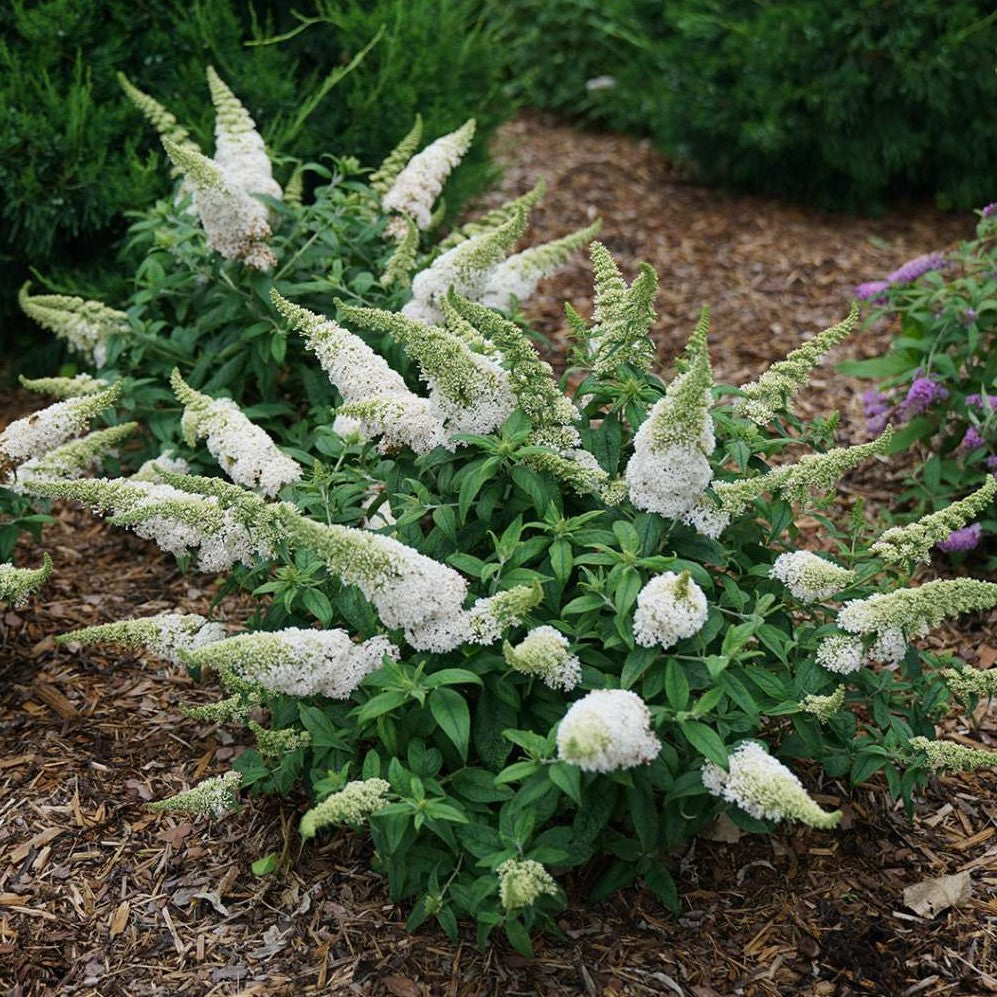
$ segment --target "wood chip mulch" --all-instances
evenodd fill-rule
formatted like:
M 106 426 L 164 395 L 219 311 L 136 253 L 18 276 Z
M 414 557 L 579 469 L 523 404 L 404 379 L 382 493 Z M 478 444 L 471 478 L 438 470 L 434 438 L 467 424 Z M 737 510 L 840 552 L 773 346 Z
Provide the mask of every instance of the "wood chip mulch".
M 205 611 L 217 589 L 211 577 L 183 574 L 150 544 L 66 508 L 42 538 L 56 565 L 53 580 L 32 606 L 0 615 L 0 993 L 11 995 L 395 995 L 683 995 L 979 995 L 997 992 L 997 808 L 993 772 L 942 778 L 931 786 L 912 823 L 890 803 L 876 778 L 854 791 L 806 772 L 820 802 L 845 809 L 845 824 L 835 835 L 789 828 L 769 838 L 744 835 L 722 823 L 673 861 L 684 899 L 681 917 L 671 918 L 646 892 L 631 890 L 599 908 L 583 904 L 597 870 L 568 879 L 570 905 L 560 922 L 565 937 L 540 939 L 534 961 L 497 944 L 482 954 L 468 938 L 454 946 L 432 927 L 405 934 L 406 909 L 392 906 L 378 877 L 368 871 L 369 843 L 357 833 L 301 849 L 294 832 L 304 799 L 253 801 L 217 824 L 152 814 L 143 805 L 226 769 L 242 744 L 231 732 L 184 719 L 177 704 L 216 698 L 217 689 L 196 685 L 181 671 L 132 657 L 56 647 L 53 634 L 81 626 L 160 611 Z M 553 238 L 600 215 L 604 239 L 629 274 L 645 258 L 663 274 L 658 332 L 663 363 L 680 349 L 702 302 L 712 304 L 718 376 L 737 383 L 844 313 L 853 285 L 891 270 L 905 259 L 969 235 L 970 222 L 917 207 L 873 221 L 836 218 L 752 198 L 731 197 L 691 185 L 649 147 L 613 136 L 582 134 L 541 118 L 525 117 L 505 128 L 497 147 L 507 166 L 502 195 L 521 193 L 543 174 L 550 185 L 546 203 L 535 215 L 534 238 Z M 558 343 L 563 299 L 587 313 L 592 295 L 586 263 L 579 260 L 546 284 L 525 311 Z M 984 668 L 997 663 L 995 621 L 977 619 L 933 639 Z M 944 910 L 917 914 L 904 903 L 905 888 L 938 876 L 963 874 L 963 900 Z M 944 735 L 997 747 L 997 712 L 979 710 L 975 718 L 956 715 L 945 724 Z M 854 414 L 856 386 L 824 367 L 806 406 L 837 405 Z M 875 355 L 889 331 L 866 333 L 835 356 Z M 270 852 L 288 856 L 282 871 L 258 879 L 249 865 Z M 220 618 L 238 624 L 248 612 L 244 601 L 230 596 L 219 607 Z M 882 479 L 872 472 L 851 482 L 853 491 L 883 492 Z M 36 564 L 40 547 L 26 542 L 17 558 Z M 7 396 L 0 422 L 20 403 Z

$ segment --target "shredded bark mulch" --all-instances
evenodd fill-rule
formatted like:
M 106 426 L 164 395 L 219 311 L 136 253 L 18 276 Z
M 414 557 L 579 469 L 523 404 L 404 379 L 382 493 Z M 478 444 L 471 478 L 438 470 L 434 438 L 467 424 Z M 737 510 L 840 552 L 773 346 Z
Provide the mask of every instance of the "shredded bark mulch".
M 0 614 L 0 992 L 12 995 L 293 995 L 317 993 L 373 995 L 724 995 L 977 995 L 997 992 L 997 809 L 992 772 L 941 778 L 929 788 L 912 822 L 888 801 L 879 779 L 851 791 L 808 770 L 804 779 L 823 804 L 845 809 L 844 827 L 832 835 L 790 828 L 769 838 L 743 835 L 723 822 L 673 860 L 684 908 L 674 919 L 646 891 L 630 890 L 598 908 L 584 904 L 598 869 L 568 878 L 569 908 L 560 921 L 563 937 L 539 939 L 536 959 L 525 960 L 501 942 L 481 953 L 468 938 L 454 946 L 430 926 L 411 937 L 403 930 L 407 909 L 389 903 L 382 881 L 369 871 L 369 842 L 349 832 L 301 850 L 295 830 L 304 799 L 254 800 L 217 824 L 149 813 L 143 805 L 226 769 L 242 744 L 231 732 L 183 718 L 177 705 L 218 697 L 210 684 L 195 685 L 181 670 L 90 649 L 79 654 L 53 644 L 53 634 L 86 625 L 163 611 L 205 611 L 217 591 L 213 578 L 183 573 L 152 545 L 63 508 L 39 545 L 25 544 L 17 559 L 34 565 L 46 548 L 55 560 L 54 579 L 30 607 Z M 916 207 L 874 221 L 838 218 L 692 186 L 647 146 L 612 136 L 582 134 L 544 119 L 527 116 L 507 126 L 498 143 L 508 168 L 499 197 L 521 193 L 543 174 L 550 184 L 546 203 L 536 214 L 534 238 L 552 238 L 601 216 L 604 240 L 632 276 L 638 259 L 650 260 L 663 275 L 658 336 L 663 363 L 680 349 L 703 302 L 713 305 L 715 362 L 720 377 L 738 383 L 846 312 L 852 286 L 970 233 L 971 221 Z M 583 259 L 546 284 L 525 310 L 556 345 L 563 345 L 562 301 L 569 300 L 586 315 L 591 305 L 590 275 Z M 977 619 L 932 639 L 985 668 L 997 662 L 995 622 Z M 919 914 L 905 905 L 904 888 L 938 876 L 966 874 L 957 905 Z M 802 404 L 813 413 L 833 405 L 855 414 L 856 385 L 825 367 Z M 944 736 L 997 747 L 997 714 L 980 709 L 974 718 L 956 715 L 945 724 Z M 876 467 L 850 481 L 850 491 L 883 501 L 890 489 Z M 884 347 L 889 330 L 878 330 L 840 348 L 835 357 L 873 355 Z M 221 619 L 239 624 L 249 612 L 244 600 L 228 596 L 217 609 Z M 250 863 L 273 852 L 287 859 L 276 874 L 254 877 Z M 6 397 L 3 414 L 21 404 Z

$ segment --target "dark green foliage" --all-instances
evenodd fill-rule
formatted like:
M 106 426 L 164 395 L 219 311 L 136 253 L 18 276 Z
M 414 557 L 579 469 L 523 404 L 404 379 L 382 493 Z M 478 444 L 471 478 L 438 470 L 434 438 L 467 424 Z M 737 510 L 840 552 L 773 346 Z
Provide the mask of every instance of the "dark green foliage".
M 486 153 L 488 134 L 508 109 L 508 101 L 499 100 L 500 52 L 487 31 L 479 27 L 473 0 L 367 0 L 323 5 L 314 23 L 281 43 L 247 46 L 244 42 L 282 36 L 301 26 L 285 5 L 266 0 L 147 0 L 139 6 L 105 0 L 16 0 L 0 8 L 0 184 L 2 188 L 0 315 L 17 314 L 11 299 L 32 266 L 60 290 L 96 297 L 120 297 L 124 292 L 110 252 L 124 230 L 123 212 L 142 207 L 167 189 L 165 158 L 154 133 L 123 95 L 114 76 L 120 70 L 174 113 L 208 152 L 213 148 L 211 107 L 204 78 L 205 67 L 212 63 L 255 118 L 275 154 L 317 157 L 327 153 L 356 155 L 364 165 L 375 166 L 422 111 L 428 137 L 435 137 L 476 115 L 479 138 L 473 159 L 447 191 L 451 208 L 483 186 L 489 175 Z M 328 75 L 358 55 L 380 33 L 370 53 L 302 120 L 299 116 L 310 96 L 322 94 Z M 15 328 L 27 325 L 17 315 Z
M 606 127 L 651 135 L 664 151 L 690 161 L 704 180 L 794 199 L 836 210 L 876 211 L 897 197 L 930 195 L 944 208 L 973 208 L 993 198 L 992 164 L 997 153 L 997 132 L 991 124 L 996 93 L 994 14 L 984 0 L 864 0 L 833 5 L 817 0 L 671 0 L 667 3 L 621 0 L 605 4 L 515 0 L 494 5 L 513 48 L 512 64 L 518 72 L 538 66 L 525 85 L 529 102 L 575 114 Z M 615 77 L 616 87 L 586 92 L 584 81 L 600 75 Z

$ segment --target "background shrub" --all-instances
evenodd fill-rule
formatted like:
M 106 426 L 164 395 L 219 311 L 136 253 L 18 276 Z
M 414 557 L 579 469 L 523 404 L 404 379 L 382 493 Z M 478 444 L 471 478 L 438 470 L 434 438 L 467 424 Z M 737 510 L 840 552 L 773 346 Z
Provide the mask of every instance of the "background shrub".
M 495 5 L 513 54 L 511 64 L 525 80 L 525 91 L 532 104 L 572 113 L 609 128 L 649 134 L 664 151 L 690 161 L 703 180 L 794 199 L 836 210 L 876 212 L 895 197 L 933 196 L 942 208 L 972 208 L 992 199 L 992 163 L 997 152 L 997 134 L 988 122 L 997 95 L 991 6 L 979 0 L 899 0 L 828 4 L 813 0 L 670 0 L 666 3 L 620 0 L 605 4 L 547 4 L 534 0 L 512 0 Z M 612 89 L 586 91 L 585 81 L 604 74 L 617 80 Z
M 350 154 L 373 166 L 387 153 L 421 111 L 429 136 L 451 130 L 472 114 L 477 115 L 479 139 L 474 152 L 448 190 L 451 210 L 488 180 L 487 135 L 510 108 L 499 92 L 501 55 L 473 0 L 360 0 L 319 6 L 312 24 L 279 44 L 245 47 L 246 40 L 278 37 L 303 26 L 281 4 L 260 0 L 243 3 L 236 0 L 152 0 L 139 6 L 84 0 L 16 1 L 0 9 L 0 183 L 5 191 L 0 251 L 5 270 L 0 287 L 0 316 L 16 330 L 26 328 L 12 301 L 32 266 L 51 279 L 51 288 L 119 299 L 127 290 L 112 249 L 124 231 L 124 212 L 148 203 L 166 188 L 165 158 L 155 137 L 121 92 L 114 75 L 120 70 L 184 121 L 204 149 L 213 149 L 211 105 L 205 100 L 204 67 L 213 64 L 257 119 L 271 149 L 278 155 Z M 297 113 L 332 71 L 345 65 L 384 29 L 378 41 L 358 67 L 299 124 Z M 28 359 L 27 372 L 52 369 L 52 356 Z

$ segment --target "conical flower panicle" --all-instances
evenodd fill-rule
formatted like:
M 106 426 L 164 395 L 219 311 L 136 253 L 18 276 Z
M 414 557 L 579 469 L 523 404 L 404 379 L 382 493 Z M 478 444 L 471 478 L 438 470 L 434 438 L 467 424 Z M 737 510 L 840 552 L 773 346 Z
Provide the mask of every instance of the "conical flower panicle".
M 222 171 L 227 181 L 249 194 L 261 194 L 280 200 L 282 196 L 280 185 L 273 179 L 272 166 L 263 140 L 258 132 L 254 121 L 242 104 L 213 68 L 209 65 L 205 71 L 216 115 L 215 132 L 216 146 L 214 160 Z
M 433 206 L 452 170 L 461 162 L 473 139 L 475 128 L 475 121 L 471 119 L 459 129 L 439 138 L 411 158 L 395 177 L 390 187 L 380 200 L 383 211 L 395 211 L 413 219 L 420 230 L 426 230 L 431 226 Z
M 399 235 L 396 246 L 381 275 L 380 282 L 383 287 L 389 287 L 395 284 L 404 287 L 411 286 L 411 275 L 416 270 L 419 245 L 419 233 L 415 223 L 407 216 L 404 220 L 404 229 Z
M 507 859 L 496 868 L 496 874 L 499 880 L 499 897 L 502 907 L 507 911 L 515 911 L 531 906 L 544 895 L 557 895 L 557 884 L 541 863 L 528 859 Z
M 0 435 L 0 482 L 4 481 L 14 469 L 28 460 L 42 456 L 87 428 L 91 419 L 116 402 L 121 392 L 121 385 L 117 384 L 99 392 L 54 403 L 23 418 L 10 423 Z
M 164 137 L 162 143 L 174 165 L 184 174 L 185 180 L 196 193 L 196 207 L 210 247 L 224 258 L 237 260 L 254 269 L 267 270 L 276 265 L 276 259 L 268 243 L 272 234 L 267 215 L 267 208 L 226 176 L 225 172 L 217 163 L 198 152 L 178 145 Z
M 274 632 L 256 632 L 237 635 L 190 651 L 185 656 L 185 663 L 239 678 L 273 693 L 299 697 L 320 695 L 336 699 L 347 699 L 370 673 L 383 666 L 385 657 L 398 661 L 398 650 L 385 636 L 377 636 L 359 644 L 354 643 L 343 629 L 323 630 L 288 628 Z
M 872 553 L 891 563 L 912 564 L 930 560 L 930 550 L 949 537 L 951 533 L 966 525 L 970 520 L 989 506 L 997 493 L 997 480 L 990 475 L 981 487 L 962 500 L 953 503 L 939 511 L 922 517 L 911 524 L 889 528 L 869 547 Z
M 967 771 L 997 767 L 997 751 L 980 749 L 953 742 L 933 740 L 921 736 L 910 739 L 911 747 L 924 752 L 927 757 L 929 767 L 934 770 L 948 769 L 956 771 Z
M 708 604 L 704 593 L 685 571 L 680 574 L 666 572 L 650 580 L 639 593 L 633 621 L 634 638 L 639 645 L 646 647 L 660 646 L 665 649 L 669 648 L 680 640 L 693 636 L 701 630 L 708 618 Z
M 825 453 L 806 454 L 798 463 L 779 466 L 760 476 L 727 482 L 716 482 L 713 486 L 723 512 L 732 518 L 742 514 L 755 499 L 768 492 L 780 495 L 789 501 L 805 502 L 814 492 L 832 487 L 842 475 L 871 457 L 886 452 L 894 435 L 892 428 L 888 428 L 873 441 L 856 446 L 831 449 Z
M 512 249 L 527 227 L 525 213 L 521 212 L 501 226 L 462 242 L 435 259 L 429 267 L 416 274 L 412 282 L 412 299 L 403 306 L 401 314 L 428 324 L 439 323 L 443 317 L 441 302 L 451 290 L 460 295 L 476 301 L 483 295 L 493 272 Z
M 709 760 L 703 766 L 702 781 L 711 794 L 733 803 L 753 817 L 775 821 L 796 820 L 816 828 L 831 829 L 837 826 L 842 816 L 840 811 L 826 812 L 809 796 L 798 778 L 759 743 L 748 740 L 739 746 L 729 755 L 727 772 Z
M 795 598 L 803 602 L 823 601 L 852 584 L 856 578 L 856 572 L 845 569 L 809 551 L 795 551 L 782 554 L 776 559 L 769 576 L 783 582 Z
M 420 368 L 422 379 L 431 389 L 430 400 L 444 422 L 449 433 L 489 433 L 500 427 L 514 410 L 516 404 L 507 373 L 496 361 L 471 350 L 466 340 L 443 327 L 426 325 L 398 314 L 379 310 L 341 305 L 340 310 L 345 320 L 369 328 L 372 324 L 402 344 Z
M 353 428 L 365 439 L 381 438 L 382 451 L 405 445 L 420 454 L 447 444 L 447 436 L 441 419 L 429 399 L 421 398 L 410 391 L 400 374 L 395 371 L 359 337 L 333 321 L 297 306 L 272 289 L 271 298 L 277 311 L 301 334 L 343 399 L 345 413 L 352 422 L 345 425 L 342 414 L 333 426 L 340 433 Z
M 131 648 L 142 648 L 177 665 L 181 664 L 183 655 L 215 642 L 224 641 L 227 636 L 225 629 L 221 624 L 209 621 L 199 614 L 161 614 L 155 616 L 96 625 L 56 636 L 57 644 L 77 644 L 86 646 L 96 644 L 118 644 Z
M 416 152 L 422 139 L 423 127 L 422 115 L 417 113 L 412 127 L 369 178 L 370 185 L 377 193 L 384 195 L 391 187 L 398 175 Z
M 90 470 L 99 470 L 105 457 L 116 452 L 118 446 L 134 433 L 138 426 L 134 421 L 92 432 L 81 438 L 64 444 L 36 458 L 28 460 L 16 469 L 16 479 L 7 485 L 14 491 L 22 491 L 25 481 L 32 480 L 70 479 L 79 477 Z
M 599 689 L 591 692 L 571 705 L 557 728 L 558 759 L 577 766 L 584 771 L 603 773 L 632 768 L 653 761 L 661 752 L 661 743 L 651 730 L 651 716 L 646 704 L 633 692 L 617 689 Z
M 21 287 L 18 297 L 19 306 L 26 315 L 67 343 L 74 350 L 90 358 L 97 367 L 102 367 L 106 361 L 108 340 L 113 336 L 127 334 L 130 328 L 127 315 L 100 302 L 67 295 L 29 295 L 30 281 Z
M 682 518 L 697 506 L 712 478 L 712 469 L 707 458 L 713 451 L 715 444 L 711 414 L 713 376 L 705 341 L 709 313 L 705 308 L 692 336 L 692 359 L 687 370 L 669 384 L 663 397 L 657 401 L 634 438 L 634 452 L 626 467 L 626 480 L 631 500 L 636 507 L 670 518 Z
M 0 603 L 16 609 L 24 605 L 32 594 L 38 591 L 48 581 L 52 571 L 52 561 L 48 554 L 44 552 L 42 567 L 35 569 L 19 568 L 7 563 L 0 564 Z
M 133 104 L 153 126 L 161 138 L 167 138 L 177 145 L 195 152 L 201 152 L 200 148 L 190 136 L 188 130 L 179 124 L 175 116 L 156 100 L 133 85 L 123 73 L 117 72 L 117 80 L 126 95 Z M 175 164 L 172 168 L 174 176 L 179 175 L 180 169 Z
M 208 816 L 217 819 L 238 806 L 239 789 L 242 779 L 241 772 L 231 771 L 222 776 L 208 778 L 196 786 L 166 799 L 147 804 L 149 810 Z
M 541 202 L 546 193 L 546 182 L 541 178 L 532 189 L 519 197 L 511 200 L 488 212 L 480 218 L 466 223 L 438 243 L 438 250 L 445 251 L 464 241 L 501 227 L 519 214 L 524 214 L 528 217 L 533 208 Z
M 741 389 L 743 395 L 734 401 L 734 411 L 761 426 L 768 425 L 779 411 L 783 411 L 796 393 L 807 385 L 811 371 L 821 362 L 828 351 L 852 333 L 857 324 L 859 314 L 857 302 L 853 301 L 848 318 L 813 337 L 801 347 L 789 353 L 785 359 L 774 364 L 756 381 L 743 385 Z
M 85 374 L 79 374 L 72 377 L 46 377 L 30 379 L 19 374 L 18 379 L 22 387 L 29 391 L 47 395 L 58 400 L 63 400 L 96 393 L 109 387 L 111 383 Z
M 181 426 L 187 445 L 194 446 L 199 438 L 206 437 L 208 450 L 233 481 L 272 497 L 285 485 L 299 480 L 302 472 L 299 465 L 281 452 L 269 435 L 246 417 L 235 402 L 229 399 L 216 399 L 191 389 L 182 378 L 178 369 L 173 369 L 171 385 L 184 410 L 181 420 Z
M 523 640 L 514 646 L 507 642 L 503 646 L 503 654 L 508 667 L 523 674 L 540 678 L 549 688 L 570 691 L 581 681 L 581 666 L 578 657 L 570 652 L 570 646 L 566 637 L 552 626 L 545 625 L 532 628 Z
M 380 778 L 350 781 L 340 790 L 332 794 L 306 812 L 301 819 L 299 833 L 304 841 L 314 837 L 318 831 L 330 825 L 342 825 L 357 827 L 373 813 L 386 805 L 388 795 L 391 791 L 390 783 Z
M 534 293 L 540 280 L 555 273 L 570 257 L 578 249 L 591 240 L 602 225 L 598 221 L 589 226 L 556 240 L 528 248 L 507 258 L 496 267 L 489 277 L 480 299 L 481 304 L 487 307 L 507 311 L 513 307 L 514 301 L 524 301 Z
M 649 369 L 655 355 L 655 347 L 648 334 L 655 319 L 653 303 L 658 287 L 657 273 L 646 263 L 641 264 L 638 275 L 628 287 L 615 261 L 603 243 L 592 242 L 591 253 L 595 286 L 594 327 L 590 335 L 591 364 L 597 375 L 607 376 L 625 363 L 642 373 Z

